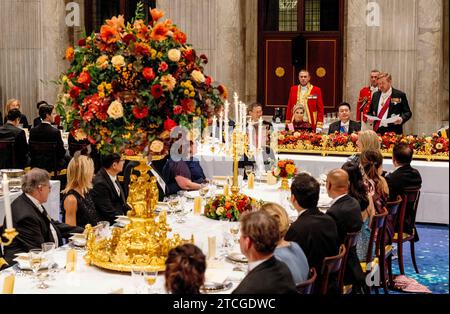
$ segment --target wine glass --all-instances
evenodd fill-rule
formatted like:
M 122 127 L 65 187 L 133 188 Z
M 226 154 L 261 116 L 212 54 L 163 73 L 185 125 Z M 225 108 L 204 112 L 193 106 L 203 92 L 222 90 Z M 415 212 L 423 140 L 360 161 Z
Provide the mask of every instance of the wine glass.
M 238 236 L 240 229 L 240 223 L 238 222 L 230 222 L 230 228 L 229 230 L 231 234 L 233 237 L 234 243 L 236 243 L 236 245 L 239 241 L 239 237 Z
M 29 253 L 29 258 L 30 268 L 32 269 L 34 276 L 39 282 L 38 286 L 36 287 L 39 289 L 46 289 L 49 287 L 41 278 L 38 274 L 39 269 L 43 266 L 44 259 L 43 257 L 43 253 L 41 249 L 31 249 Z
M 144 281 L 144 273 L 141 268 L 140 266 L 133 266 L 131 270 L 131 274 L 132 280 L 135 290 L 135 291 L 137 294 L 141 294 L 145 291 L 143 291 Z
M 199 195 L 203 198 L 208 194 L 210 188 L 208 183 L 202 183 L 199 191 Z
M 173 196 L 169 198 L 168 203 L 169 208 L 170 212 L 170 214 L 175 215 L 179 208 L 180 201 L 178 197 L 174 196 Z
M 146 271 L 143 273 L 145 282 L 149 287 L 148 291 L 151 293 L 153 293 L 154 292 L 153 287 L 156 282 L 158 275 L 158 270 L 156 269 L 152 269 L 154 270 L 150 270 Z
M 253 166 L 249 165 L 247 165 L 244 167 L 245 171 L 245 173 L 248 181 L 248 178 L 253 171 Z
M 56 247 L 56 244 L 53 242 L 46 242 L 41 244 L 41 248 L 42 250 L 43 256 L 48 262 L 48 274 L 52 273 L 53 268 L 54 266 L 53 251 Z

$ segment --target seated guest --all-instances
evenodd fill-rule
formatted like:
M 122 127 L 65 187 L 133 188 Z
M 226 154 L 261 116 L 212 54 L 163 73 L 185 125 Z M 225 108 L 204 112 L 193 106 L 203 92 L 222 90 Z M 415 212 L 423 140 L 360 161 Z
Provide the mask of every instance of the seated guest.
M 62 219 L 66 224 L 74 226 L 79 226 L 84 228 L 86 224 L 90 224 L 94 227 L 101 220 L 95 208 L 95 206 L 90 194 L 90 190 L 92 189 L 92 180 L 94 176 L 94 164 L 91 158 L 77 153 L 69 163 L 67 170 L 67 182 L 66 189 L 62 191 L 63 196 L 62 199 Z
M 23 176 L 22 183 L 22 188 L 23 194 L 13 201 L 11 205 L 12 213 L 13 225 L 18 234 L 14 239 L 11 245 L 4 247 L 5 258 L 10 265 L 15 262 L 12 261 L 17 253 L 27 253 L 32 249 L 41 248 L 41 244 L 47 242 L 54 242 L 57 247 L 63 245 L 63 238 L 71 237 L 71 233 L 81 233 L 84 229 L 79 227 L 75 227 L 53 220 L 48 214 L 43 205 L 47 201 L 51 189 L 49 172 L 41 169 L 35 168 Z
M 329 128 L 328 134 L 341 133 L 350 134 L 359 132 L 361 129 L 361 125 L 357 122 L 350 119 L 351 112 L 351 108 L 350 104 L 344 102 L 339 105 L 338 112 L 339 121 L 332 123 Z
M 33 121 L 33 127 L 36 127 L 40 125 L 43 120 L 39 115 L 38 113 L 38 117 L 36 117 Z M 39 110 L 40 106 L 44 104 L 47 105 L 49 104 L 45 101 L 41 101 L 37 103 L 36 107 L 39 113 Z
M 292 294 L 296 293 L 296 289 L 291 272 L 286 264 L 278 260 L 273 255 L 279 241 L 279 230 L 277 220 L 264 211 L 248 212 L 247 214 L 241 216 L 241 227 L 240 246 L 241 252 L 248 258 L 248 272 L 246 276 L 233 292 L 233 294 Z
M 91 194 L 98 215 L 100 216 L 101 220 L 109 221 L 112 226 L 117 216 L 126 215 L 130 209 L 127 204 L 124 191 L 117 178 L 118 174 L 123 171 L 124 162 L 118 154 L 115 153 L 103 156 L 102 161 L 103 166 L 95 176 L 93 182 L 93 188 Z
M 214 107 L 214 114 L 217 118 L 217 129 L 219 129 L 220 125 L 219 126 L 220 121 L 219 120 L 221 112 L 223 116 L 223 120 L 225 119 L 224 112 L 224 105 L 222 104 L 220 104 Z M 231 119 L 229 119 L 228 124 L 230 132 L 235 126 L 235 122 Z M 224 130 L 224 126 L 221 127 L 223 127 L 222 130 Z M 225 137 L 222 138 L 225 139 Z
M 168 293 L 175 294 L 200 294 L 200 289 L 203 285 L 205 280 L 206 262 L 205 256 L 199 248 L 192 244 L 185 244 L 170 250 L 165 263 L 166 266 L 165 271 L 165 287 Z
M 314 267 L 319 275 L 321 271 L 324 258 L 337 255 L 339 250 L 339 238 L 336 224 L 332 217 L 321 212 L 317 207 L 320 190 L 320 186 L 316 179 L 305 173 L 301 173 L 295 177 L 291 187 L 291 203 L 299 214 L 298 218 L 290 227 L 285 237 L 285 241 L 293 241 L 299 244 L 306 256 L 308 261 L 309 267 Z M 317 290 L 320 286 L 320 274 L 316 286 Z
M 349 177 L 349 184 L 348 195 L 349 195 L 358 201 L 359 205 L 360 205 L 361 211 L 365 211 L 369 205 L 368 188 L 366 183 L 363 178 L 362 172 L 358 164 L 354 163 L 355 162 L 347 161 L 342 167 L 343 170 L 346 171 Z
M 326 185 L 328 195 L 332 200 L 330 208 L 327 210 L 327 214 L 335 220 L 339 236 L 339 243 L 344 244 L 347 233 L 352 233 L 359 232 L 363 224 L 361 214 L 361 209 L 358 201 L 349 195 L 349 175 L 343 169 L 335 169 L 328 173 Z M 344 280 L 345 284 L 349 284 L 364 283 L 365 278 L 356 252 L 356 248 L 354 247 L 349 250 L 347 264 L 345 267 L 345 276 Z
M 207 181 L 202 168 L 198 160 L 194 158 L 196 151 L 196 145 L 192 140 L 185 143 L 181 140 L 177 140 L 172 146 L 170 156 L 163 169 L 163 178 L 167 185 L 167 195 L 171 195 L 175 194 L 179 191 L 184 190 L 188 191 L 193 190 L 200 190 L 202 182 L 203 183 Z M 187 146 L 186 143 L 190 143 Z
M 39 126 L 31 129 L 29 139 L 30 147 L 31 167 L 36 167 L 45 169 L 49 171 L 54 171 L 54 155 L 56 155 L 56 171 L 66 167 L 67 163 L 66 152 L 60 131 L 51 125 L 53 123 L 56 113 L 53 105 L 44 105 L 46 104 L 40 106 L 39 110 L 39 114 L 43 121 Z M 56 150 L 44 155 L 36 153 L 33 149 L 32 143 L 39 143 L 37 142 L 56 143 Z
M 305 118 L 305 113 L 304 106 L 302 105 L 296 105 L 293 109 L 293 114 L 291 120 L 291 122 L 286 124 L 286 131 L 303 131 L 312 132 L 313 130 L 312 126 L 309 122 L 304 120 L 306 117 Z
M 256 147 L 258 146 L 259 135 L 258 134 L 258 124 L 260 119 L 263 115 L 263 111 L 262 106 L 260 103 L 254 103 L 250 105 L 248 109 L 251 122 L 253 124 L 254 128 L 253 136 L 254 138 L 253 142 Z M 271 123 L 267 121 L 263 120 L 263 132 L 262 139 L 263 137 L 263 142 L 261 146 L 269 146 L 270 144 L 270 131 L 272 127 L 272 123 Z
M 420 188 L 422 184 L 422 179 L 419 171 L 411 167 L 411 164 L 413 156 L 413 151 L 407 143 L 399 143 L 394 146 L 392 159 L 395 170 L 385 176 L 385 178 L 389 187 L 389 199 L 392 201 L 396 200 L 398 195 L 403 195 L 406 188 Z M 414 233 L 416 242 L 419 240 L 417 232 L 413 222 L 414 220 L 414 208 L 406 208 L 404 223 L 404 232 L 410 234 Z
M 18 109 L 13 109 L 8 112 L 7 118 L 7 122 L 0 129 L 0 139 L 3 140 L 10 139 L 14 140 L 14 148 L 15 162 L 13 167 L 13 162 L 11 159 L 8 164 L 2 167 L 6 168 L 16 168 L 23 169 L 27 167 L 29 163 L 29 151 L 25 131 L 19 127 L 20 119 L 22 115 Z
M 358 138 L 356 144 L 358 151 L 358 153 L 350 157 L 349 156 L 349 161 L 353 161 L 359 165 L 360 161 L 359 161 L 361 153 L 367 150 L 371 150 L 380 151 L 381 154 L 381 142 L 378 136 L 374 131 L 370 130 L 365 130 L 367 131 L 360 131 L 358 134 Z
M 277 204 L 273 203 L 266 203 L 261 207 L 261 211 L 268 213 L 271 216 L 276 219 L 279 229 L 280 239 L 274 252 L 275 257 L 286 264 L 290 270 L 296 285 L 308 280 L 309 270 L 308 262 L 303 251 L 297 243 L 284 240 L 285 235 L 289 228 L 290 224 L 289 218 L 284 208 Z
M 4 123 L 8 122 L 7 121 L 7 116 L 9 111 L 13 109 L 18 109 L 20 112 L 21 106 L 21 104 L 19 100 L 15 99 L 9 99 L 6 104 L 5 108 L 5 112 Z M 21 114 L 20 123 L 19 122 L 19 127 L 28 129 L 31 127 L 28 122 L 27 117 L 23 114 Z
M 385 179 L 381 176 L 383 172 L 383 156 L 379 151 L 370 150 L 362 152 L 361 157 L 361 165 L 368 188 L 369 202 L 368 208 L 362 212 L 363 226 L 357 240 L 357 254 L 360 261 L 365 261 L 367 253 L 371 230 L 370 229 L 370 224 L 371 218 L 375 214 L 381 213 L 387 202 L 389 194 L 389 188 Z

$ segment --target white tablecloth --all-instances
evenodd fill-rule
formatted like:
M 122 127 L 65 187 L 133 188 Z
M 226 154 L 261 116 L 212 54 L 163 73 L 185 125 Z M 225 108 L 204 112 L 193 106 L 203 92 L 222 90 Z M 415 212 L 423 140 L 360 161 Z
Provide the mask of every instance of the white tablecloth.
M 51 217 L 56 220 L 60 220 L 60 180 L 51 180 L 51 191 L 47 202 L 43 204 L 46 209 Z M 0 225 L 2 225 L 4 221 L 5 212 L 4 201 L 3 195 L 0 199 Z M 20 192 L 14 192 L 10 194 L 10 199 L 12 203 L 16 198 L 22 194 L 21 190 Z
M 416 161 L 412 161 L 412 167 L 416 168 L 420 173 L 423 181 L 420 200 L 416 219 L 417 222 L 428 223 L 449 224 L 449 162 L 436 162 Z M 300 155 L 280 154 L 276 157 L 280 159 L 291 159 L 295 161 L 298 168 L 308 172 L 317 178 L 322 174 L 336 168 L 340 168 L 347 160 L 347 157 L 335 157 L 329 156 L 325 157 L 314 155 Z M 209 178 L 216 176 L 223 176 L 232 174 L 232 159 L 220 153 L 213 154 L 210 150 L 206 149 L 199 153 L 198 157 L 205 174 Z M 384 169 L 391 172 L 394 168 L 391 159 L 384 159 Z

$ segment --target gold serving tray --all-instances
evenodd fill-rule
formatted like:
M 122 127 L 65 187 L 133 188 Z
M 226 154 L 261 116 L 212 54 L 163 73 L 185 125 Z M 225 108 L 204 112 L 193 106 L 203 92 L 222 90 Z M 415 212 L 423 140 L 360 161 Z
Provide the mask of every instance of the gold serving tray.
M 314 155 L 331 156 L 335 155 L 336 156 L 350 156 L 358 152 L 335 151 L 325 150 L 300 150 L 283 148 L 279 148 L 277 153 L 298 154 L 307 154 Z M 412 157 L 416 160 L 439 161 L 449 161 L 449 156 L 439 155 L 417 155 L 417 154 Z M 392 153 L 384 152 L 381 154 L 386 158 L 392 158 Z
M 144 266 L 131 265 L 117 264 L 110 262 L 92 261 L 91 264 L 103 269 L 104 269 L 121 272 L 131 273 L 131 271 L 138 268 L 142 271 L 153 271 L 157 270 L 159 272 L 164 272 L 165 270 L 165 265 L 156 266 L 152 265 L 142 265 Z

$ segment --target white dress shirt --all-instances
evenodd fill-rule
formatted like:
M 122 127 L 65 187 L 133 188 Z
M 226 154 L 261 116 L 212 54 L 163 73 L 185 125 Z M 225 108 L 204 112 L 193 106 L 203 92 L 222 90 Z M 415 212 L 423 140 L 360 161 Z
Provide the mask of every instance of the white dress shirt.
M 382 93 L 380 98 L 378 106 L 378 110 L 377 115 L 379 115 L 388 98 L 391 97 L 392 93 L 392 86 L 386 93 Z M 384 115 L 383 114 L 382 120 L 384 120 L 388 118 L 388 111 L 387 109 Z
M 158 183 L 164 192 L 165 194 L 166 192 L 166 184 L 165 182 L 158 173 L 158 172 L 153 169 L 153 166 L 150 171 L 155 177 Z M 151 166 L 151 162 L 149 162 L 148 165 Z
M 341 121 L 340 123 L 340 127 L 344 127 L 344 128 L 347 134 L 349 131 L 350 120 L 348 120 L 348 121 L 344 123 L 344 122 Z
M 272 257 L 270 257 L 268 258 L 252 262 L 249 262 L 248 265 L 248 269 L 249 273 L 251 271 L 266 261 Z
M 40 202 L 32 196 L 28 194 L 25 194 L 33 203 L 38 209 L 41 213 L 44 213 L 44 209 L 42 204 L 38 203 Z M 55 244 L 55 248 L 59 246 L 58 236 L 56 231 L 53 225 L 50 222 L 50 230 L 54 239 Z M 51 220 L 50 216 L 49 219 Z M 47 215 L 48 217 L 48 214 Z
M 118 187 L 116 181 L 117 183 L 117 176 L 114 176 L 110 175 L 107 171 L 107 173 L 111 180 L 115 188 L 118 195 L 120 196 L 120 188 Z

